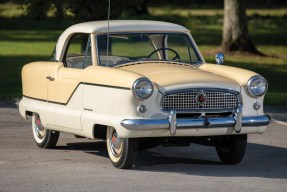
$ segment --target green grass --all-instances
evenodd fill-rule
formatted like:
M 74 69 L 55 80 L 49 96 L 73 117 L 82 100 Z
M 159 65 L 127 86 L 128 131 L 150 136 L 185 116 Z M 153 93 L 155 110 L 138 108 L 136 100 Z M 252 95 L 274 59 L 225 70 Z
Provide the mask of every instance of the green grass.
M 47 21 L 36 22 L 20 18 L 10 19 L 21 14 L 15 10 L 11 4 L 0 4 L 0 98 L 10 98 L 21 97 L 21 69 L 23 65 L 29 62 L 49 59 L 58 37 L 65 28 L 74 23 L 70 20 L 59 21 L 51 19 Z M 230 54 L 226 54 L 226 60 L 225 65 L 229 65 L 248 69 L 256 72 L 262 75 L 268 80 L 269 89 L 264 102 L 269 105 L 283 105 L 287 106 L 287 87 L 285 83 L 287 79 L 287 24 L 286 20 L 287 10 L 285 7 L 278 9 L 253 9 L 248 11 L 248 20 L 250 36 L 258 49 L 269 56 L 267 57 L 259 57 L 247 55 Z M 145 19 L 169 21 L 183 25 L 190 29 L 192 34 L 200 49 L 206 61 L 214 63 L 214 55 L 219 50 L 222 34 L 222 10 L 218 9 L 186 9 L 162 7 L 150 7 L 151 16 L 135 17 L 131 19 Z M 10 6 L 8 11 L 6 6 Z
M 19 98 L 22 94 L 21 77 L 21 69 L 24 64 L 35 61 L 46 61 L 50 59 L 57 40 L 59 36 L 66 28 L 75 22 L 69 20 L 59 21 L 51 19 L 46 21 L 34 21 L 23 18 L 10 18 L 6 14 L 5 17 L 0 19 L 0 93 L 0 98 L 3 99 Z M 17 7 L 9 5 L 12 12 L 13 13 Z M 0 4 L 0 10 L 3 10 L 3 5 L 4 4 Z M 5 3 L 4 7 L 7 6 Z
M 8 99 L 17 97 L 17 98 L 21 97 L 22 92 L 21 83 L 21 69 L 24 64 L 35 61 L 42 61 L 49 60 L 59 35 L 61 34 L 62 30 L 41 30 L 44 28 L 40 27 L 45 24 L 41 22 L 33 22 L 33 27 L 30 27 L 32 24 L 23 20 L 14 19 L 16 20 L 4 20 L 0 21 L 7 26 L 11 25 L 12 26 L 5 29 L 0 28 L 0 98 Z M 51 28 L 54 28 L 51 20 L 50 23 Z M 28 26 L 24 27 L 25 22 Z M 32 28 L 36 28 L 39 27 L 37 30 Z M 56 21 L 54 25 L 57 25 Z
M 184 17 L 191 16 L 223 16 L 223 9 L 201 9 L 181 8 L 176 8 L 168 6 L 164 7 L 150 7 L 149 10 L 150 11 L 152 15 L 159 15 L 164 16 L 168 13 L 174 15 L 179 15 Z M 287 8 L 279 8 L 277 9 L 248 9 L 247 12 L 247 16 L 262 15 L 275 16 L 282 17 L 280 16 L 285 16 L 287 12 Z

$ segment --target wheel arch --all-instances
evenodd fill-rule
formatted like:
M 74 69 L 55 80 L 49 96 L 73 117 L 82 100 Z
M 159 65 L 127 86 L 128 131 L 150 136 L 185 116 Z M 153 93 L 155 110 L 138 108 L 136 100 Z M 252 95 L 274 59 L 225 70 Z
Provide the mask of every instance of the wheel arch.
M 24 113 L 26 120 L 27 120 L 32 117 L 33 114 L 35 113 L 39 115 L 41 119 L 43 126 L 47 128 L 46 117 L 46 116 L 45 112 L 41 111 L 31 110 L 25 110 Z
M 32 116 L 34 112 L 30 111 L 25 111 L 25 116 L 27 120 L 29 116 L 30 118 Z
M 106 137 L 106 134 L 108 126 L 106 125 L 98 124 L 94 124 L 93 129 L 93 137 L 96 139 L 104 139 L 105 141 Z

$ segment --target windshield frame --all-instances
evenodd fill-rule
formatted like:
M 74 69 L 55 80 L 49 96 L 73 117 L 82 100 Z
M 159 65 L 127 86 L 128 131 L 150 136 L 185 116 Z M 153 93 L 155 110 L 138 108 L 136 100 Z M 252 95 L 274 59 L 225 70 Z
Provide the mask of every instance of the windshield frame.
M 182 63 L 194 66 L 197 66 L 202 64 L 205 63 L 205 62 L 201 54 L 192 37 L 190 33 L 180 32 L 165 32 L 162 31 L 158 32 L 117 32 L 109 33 L 109 37 L 119 35 L 117 36 L 124 35 L 144 35 L 142 34 L 149 35 L 163 35 L 164 37 L 162 41 L 162 47 L 164 47 L 165 39 L 166 41 L 166 36 L 170 34 L 175 35 L 184 35 L 187 41 L 188 39 L 190 46 L 187 45 L 189 43 L 186 43 L 186 44 L 189 54 L 191 54 L 190 49 L 194 50 L 194 53 L 198 59 L 198 62 L 194 63 L 185 62 L 181 61 L 177 61 L 161 59 L 155 59 L 141 60 L 146 62 L 147 61 L 149 62 L 156 61 L 175 62 Z M 119 66 L 120 65 L 125 65 L 129 63 L 140 62 L 140 60 L 136 61 L 135 60 L 118 64 L 110 65 L 105 64 L 101 64 L 100 59 L 100 53 L 98 45 L 98 37 L 102 35 L 107 35 L 107 33 L 96 33 L 94 39 L 96 47 L 96 54 L 98 66 L 115 67 Z

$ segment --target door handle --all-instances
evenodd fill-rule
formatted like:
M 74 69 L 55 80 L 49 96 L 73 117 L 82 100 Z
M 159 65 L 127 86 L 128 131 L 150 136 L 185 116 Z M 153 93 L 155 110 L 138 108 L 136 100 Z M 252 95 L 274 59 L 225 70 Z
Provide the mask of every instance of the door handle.
M 45 77 L 51 81 L 54 81 L 55 79 L 55 78 L 51 76 L 49 76 Z

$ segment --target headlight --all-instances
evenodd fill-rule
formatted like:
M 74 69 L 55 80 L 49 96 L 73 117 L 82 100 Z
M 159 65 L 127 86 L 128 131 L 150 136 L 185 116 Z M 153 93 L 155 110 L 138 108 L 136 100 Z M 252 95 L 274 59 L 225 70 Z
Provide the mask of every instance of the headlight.
M 254 76 L 251 78 L 249 80 L 247 84 L 248 91 L 251 96 L 256 97 L 262 96 L 262 95 L 266 93 L 268 86 L 267 82 L 263 77 L 258 75 L 259 76 Z
M 132 90 L 135 97 L 141 100 L 147 99 L 148 98 L 152 95 L 153 91 L 153 85 L 151 81 L 149 79 L 145 78 L 140 78 L 136 80 L 133 85 Z

